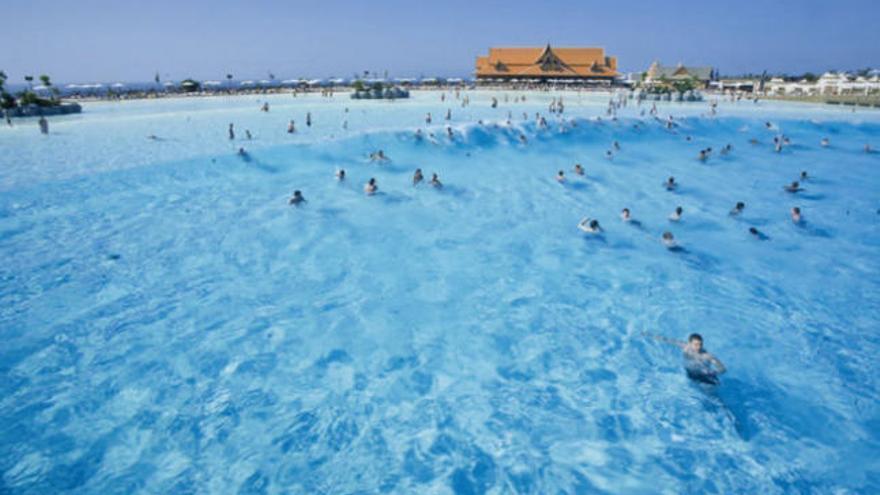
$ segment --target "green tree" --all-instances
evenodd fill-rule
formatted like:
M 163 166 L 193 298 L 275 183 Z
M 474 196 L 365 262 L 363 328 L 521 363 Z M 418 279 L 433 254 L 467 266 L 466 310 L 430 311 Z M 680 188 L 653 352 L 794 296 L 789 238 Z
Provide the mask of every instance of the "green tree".
M 26 75 L 24 78 L 27 83 L 28 83 L 29 89 L 32 89 L 32 83 L 34 79 L 33 76 L 29 75 Z

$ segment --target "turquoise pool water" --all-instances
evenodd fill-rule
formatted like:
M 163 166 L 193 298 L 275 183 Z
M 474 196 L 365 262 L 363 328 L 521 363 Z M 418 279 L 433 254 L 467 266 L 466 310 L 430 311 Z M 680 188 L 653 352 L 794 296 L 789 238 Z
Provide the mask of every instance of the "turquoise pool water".
M 82 115 L 50 120 L 50 135 L 41 137 L 33 120 L 0 129 L 0 392 L 0 493 L 876 493 L 880 488 L 880 365 L 880 155 L 863 152 L 866 142 L 880 149 L 880 116 L 877 112 L 760 102 L 721 102 L 713 117 L 707 103 L 659 105 L 659 117 L 676 116 L 673 130 L 629 104 L 613 122 L 605 114 L 609 95 L 565 94 L 565 125 L 546 111 L 552 94 L 529 93 L 526 103 L 513 101 L 520 93 L 469 92 L 470 107 L 450 94 L 417 92 L 410 101 L 382 102 L 287 96 L 192 99 L 87 104 Z M 717 388 L 688 381 L 678 349 L 645 337 L 644 332 L 680 339 L 696 331 L 729 369 Z M 410 183 L 416 167 L 441 176 L 443 190 Z M 576 228 L 584 216 L 599 219 L 606 232 L 597 238 Z M 782 190 L 805 169 L 809 177 L 797 195 Z M 659 239 L 669 229 L 685 251 L 669 252 Z M 773 138 L 783 133 L 792 141 L 779 153 L 773 152 Z M 370 163 L 368 154 L 382 148 L 392 162 Z M 295 188 L 309 201 L 298 208 L 287 204 Z M 793 225 L 788 210 L 800 206 L 806 224 Z M 361 189 L 373 176 L 380 193 L 368 198 Z M 450 108 L 454 138 L 446 138 L 444 114 Z M 740 217 L 727 216 L 737 200 L 747 205 Z M 680 185 L 673 193 L 661 185 L 671 174 Z M 677 205 L 685 212 L 677 224 L 667 218 Z M 641 225 L 619 220 L 624 206 Z M 695 157 L 707 146 L 715 150 L 705 163 Z M 535 125 L 536 111 L 548 118 L 548 129 Z M 235 122 L 237 140 L 227 140 L 228 123 Z M 333 177 L 339 166 L 348 172 L 343 184 Z M 576 162 L 586 168 L 584 178 L 570 172 Z M 768 239 L 754 239 L 748 227 L 757 227 Z M 561 168 L 569 178 L 564 185 L 553 179 Z M 285 132 L 289 119 L 296 119 L 297 134 Z M 621 150 L 604 158 L 617 140 Z

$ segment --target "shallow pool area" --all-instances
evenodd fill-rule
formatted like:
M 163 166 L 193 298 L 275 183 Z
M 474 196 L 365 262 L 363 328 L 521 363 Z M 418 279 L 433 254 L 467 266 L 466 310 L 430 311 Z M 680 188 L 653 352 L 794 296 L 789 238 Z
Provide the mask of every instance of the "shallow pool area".
M 82 114 L 50 120 L 50 135 L 41 136 L 33 119 L 0 129 L 0 425 L 0 493 L 877 493 L 880 483 L 880 154 L 864 152 L 866 143 L 880 149 L 880 112 L 798 104 L 722 100 L 713 116 L 708 103 L 659 103 L 657 119 L 630 101 L 612 120 L 606 113 L 609 93 L 531 93 L 467 91 L 468 107 L 452 93 L 416 91 L 411 100 L 373 101 L 286 95 L 86 103 Z M 681 352 L 644 334 L 682 339 L 697 331 L 728 369 L 717 388 L 695 384 L 683 373 Z M 586 235 L 576 227 L 584 216 L 600 220 L 603 235 Z M 673 233 L 682 250 L 670 252 L 660 241 L 665 230 Z M 563 117 L 546 112 L 551 99 L 563 96 Z M 292 191 L 300 189 L 307 203 L 288 205 Z M 370 177 L 379 184 L 376 196 L 362 192 Z M 368 156 L 381 148 L 391 161 L 374 162 Z M 792 194 L 782 188 L 797 179 L 805 190 Z M 785 135 L 791 142 L 775 153 L 773 139 Z M 793 224 L 790 208 L 800 207 L 804 222 Z M 728 212 L 740 200 L 746 206 L 738 217 Z M 679 185 L 671 192 L 662 185 L 671 175 Z M 416 167 L 429 179 L 414 187 Z M 684 213 L 677 223 L 668 218 L 678 205 Z M 426 184 L 436 172 L 444 187 Z M 635 221 L 619 219 L 626 206 Z

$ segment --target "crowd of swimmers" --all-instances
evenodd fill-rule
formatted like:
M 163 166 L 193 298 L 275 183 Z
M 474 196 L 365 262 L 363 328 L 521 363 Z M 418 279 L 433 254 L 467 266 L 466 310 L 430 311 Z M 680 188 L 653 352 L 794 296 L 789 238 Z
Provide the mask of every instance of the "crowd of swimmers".
M 577 225 L 578 229 L 590 235 L 601 235 L 604 231 L 597 218 L 584 217 Z M 782 187 L 784 191 L 793 194 L 804 191 L 802 183 L 808 179 L 807 171 L 802 171 L 798 179 Z M 671 250 L 680 250 L 673 233 L 667 230 L 661 234 L 661 243 Z M 791 144 L 791 139 L 781 133 L 774 137 L 774 150 L 778 152 Z M 363 188 L 366 195 L 375 195 L 378 191 L 378 184 L 376 178 L 370 178 Z M 562 98 L 553 98 L 548 109 L 552 113 L 562 114 L 564 107 Z M 380 149 L 369 154 L 369 161 L 374 162 L 387 162 L 391 159 Z M 801 208 L 796 206 L 790 209 L 790 216 L 793 223 L 803 224 Z M 609 102 L 609 115 L 616 116 L 616 110 L 626 105 L 626 100 L 620 99 Z M 629 208 L 624 208 L 620 215 L 622 221 L 635 225 L 641 224 L 633 218 Z M 669 222 L 680 222 L 684 211 L 681 206 L 677 206 L 668 217 Z M 289 200 L 290 205 L 300 205 L 306 202 L 301 191 L 297 190 Z M 758 240 L 769 240 L 768 236 L 752 225 L 748 230 L 749 234 Z M 662 185 L 668 191 L 675 191 L 678 187 L 675 177 L 670 175 Z M 613 141 L 611 147 L 606 152 L 606 157 L 610 159 L 623 148 L 618 141 Z M 736 202 L 728 215 L 737 217 L 745 210 L 744 202 Z M 413 185 L 417 185 L 426 180 L 420 168 L 415 170 L 412 179 Z M 699 151 L 698 159 L 705 162 L 713 152 L 713 148 L 708 147 Z M 534 119 L 538 127 L 548 127 L 546 119 L 537 112 Z M 429 184 L 436 188 L 442 188 L 438 174 L 433 173 Z M 582 164 L 578 163 L 571 169 L 575 175 L 584 176 L 585 172 Z M 560 184 L 567 181 L 564 170 L 559 170 L 555 178 Z M 720 155 L 726 155 L 732 152 L 733 148 L 731 144 L 727 144 L 721 148 Z M 346 180 L 345 169 L 339 169 L 335 175 L 338 181 Z M 235 140 L 234 124 L 230 123 L 228 129 L 229 140 Z M 288 133 L 296 133 L 295 121 L 291 119 L 288 123 Z M 666 127 L 670 129 L 676 126 L 671 116 L 664 121 Z M 433 121 L 432 113 L 428 112 L 425 117 L 425 123 L 430 126 Z M 424 139 L 423 131 L 419 129 L 414 132 L 416 140 Z M 312 114 L 308 112 L 305 119 L 307 127 L 312 125 Z M 497 108 L 500 102 L 496 97 L 491 99 L 491 108 Z M 452 140 L 454 136 L 452 127 L 446 126 L 447 136 Z M 830 144 L 829 138 L 823 138 L 819 145 L 827 148 Z M 517 139 L 523 144 L 527 144 L 527 138 L 521 132 Z M 243 147 L 237 152 L 246 159 L 249 155 Z M 448 122 L 452 117 L 451 109 L 447 109 L 445 118 Z M 261 107 L 261 111 L 268 112 L 270 107 L 265 102 Z M 657 112 L 656 105 L 652 105 L 650 112 L 656 117 Z M 870 153 L 874 151 L 866 143 L 864 151 Z M 769 129 L 774 130 L 775 126 L 768 122 L 764 125 Z M 250 131 L 246 129 L 245 133 L 247 140 L 252 138 Z M 751 144 L 760 144 L 756 139 L 751 139 Z M 509 100 L 506 94 L 503 98 L 506 104 Z M 512 116 L 508 110 L 508 123 Z M 463 105 L 469 103 L 466 96 Z M 515 101 L 519 102 L 521 97 L 516 97 Z M 522 117 L 527 119 L 528 115 L 524 113 Z M 440 98 L 445 102 L 445 94 Z M 520 100 L 525 101 L 525 95 Z M 428 135 L 433 138 L 433 132 Z M 691 141 L 690 135 L 686 140 Z

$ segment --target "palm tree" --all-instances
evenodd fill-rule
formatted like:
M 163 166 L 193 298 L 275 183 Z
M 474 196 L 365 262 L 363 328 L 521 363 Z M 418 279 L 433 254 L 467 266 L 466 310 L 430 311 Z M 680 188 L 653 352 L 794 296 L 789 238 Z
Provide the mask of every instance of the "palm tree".
M 7 80 L 7 76 L 5 72 L 1 70 L 0 71 L 0 92 L 1 94 L 4 88 L 5 82 Z
M 231 85 L 231 82 L 233 78 L 233 74 L 229 73 L 227 73 L 226 76 L 227 82 L 228 80 L 228 85 L 232 86 Z
M 41 82 L 48 90 L 53 96 L 57 96 L 57 89 L 53 87 L 49 76 L 45 74 L 41 74 L 39 78 Z
M 29 75 L 26 75 L 24 78 L 28 84 L 30 90 L 31 88 L 32 90 L 32 83 L 34 79 L 33 76 Z

